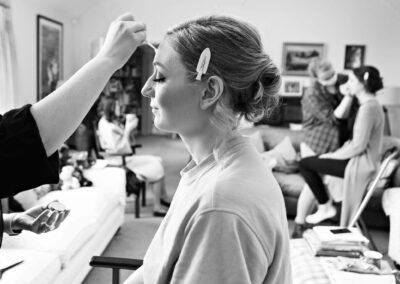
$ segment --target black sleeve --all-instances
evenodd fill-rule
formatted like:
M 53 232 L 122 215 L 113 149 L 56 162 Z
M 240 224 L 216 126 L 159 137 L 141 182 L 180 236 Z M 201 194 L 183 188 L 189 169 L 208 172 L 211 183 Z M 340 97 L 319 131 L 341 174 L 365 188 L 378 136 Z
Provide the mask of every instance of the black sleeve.
M 48 158 L 42 142 L 37 125 L 30 111 L 30 104 L 18 109 L 12 110 L 0 117 L 0 198 L 11 196 L 25 190 L 33 188 L 43 184 L 52 183 L 57 183 L 59 178 L 58 153 L 57 151 Z

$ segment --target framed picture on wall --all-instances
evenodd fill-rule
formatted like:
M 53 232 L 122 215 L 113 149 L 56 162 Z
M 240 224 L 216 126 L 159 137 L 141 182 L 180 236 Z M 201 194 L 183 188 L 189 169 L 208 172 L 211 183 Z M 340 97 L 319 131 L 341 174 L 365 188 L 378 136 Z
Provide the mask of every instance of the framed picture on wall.
M 366 46 L 364 45 L 346 45 L 345 50 L 345 54 L 344 69 L 350 69 L 357 68 L 363 65 L 364 65 L 365 55 Z
M 281 95 L 286 96 L 293 96 L 297 97 L 298 96 L 302 96 L 303 90 L 303 81 L 300 79 L 293 78 L 287 77 L 283 77 L 282 80 Z
M 308 76 L 307 70 L 309 62 L 314 58 L 317 57 L 323 58 L 325 55 L 325 48 L 324 44 L 320 43 L 283 43 L 282 69 L 282 73 L 285 75 Z
M 48 18 L 41 15 L 37 15 L 37 99 L 40 100 L 55 90 L 57 86 L 57 82 L 63 78 L 63 24 L 54 20 Z

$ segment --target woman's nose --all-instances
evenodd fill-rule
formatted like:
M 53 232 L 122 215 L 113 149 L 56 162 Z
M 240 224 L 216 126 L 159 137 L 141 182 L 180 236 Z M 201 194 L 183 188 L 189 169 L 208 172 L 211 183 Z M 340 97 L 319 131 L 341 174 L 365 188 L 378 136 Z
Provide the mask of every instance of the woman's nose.
M 149 98 L 153 98 L 154 96 L 154 91 L 152 78 L 150 77 L 146 82 L 141 91 L 142 95 Z

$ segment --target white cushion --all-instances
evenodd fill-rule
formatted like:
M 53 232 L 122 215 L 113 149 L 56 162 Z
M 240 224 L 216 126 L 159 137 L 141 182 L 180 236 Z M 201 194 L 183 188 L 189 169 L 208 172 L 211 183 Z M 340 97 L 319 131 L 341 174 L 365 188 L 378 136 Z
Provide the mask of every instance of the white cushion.
M 78 216 L 69 216 L 58 229 L 44 234 L 39 235 L 28 231 L 23 231 L 20 235 L 14 236 L 9 236 L 4 233 L 3 248 L 14 249 L 24 249 L 45 252 L 50 252 L 58 255 L 63 266 L 64 267 L 68 262 L 77 252 L 80 249 L 86 244 L 98 229 L 97 223 L 91 218 L 86 218 Z
M 9 249 L 2 247 L 0 254 L 0 261 L 3 259 L 7 260 L 12 259 L 22 259 L 25 261 L 4 273 L 0 282 L 3 284 L 16 284 L 14 283 L 23 284 L 33 283 L 48 284 L 53 284 L 54 280 L 61 269 L 61 264 L 58 255 L 50 253 L 40 252 L 31 250 Z
M 126 185 L 126 177 L 125 170 L 121 168 L 117 167 L 107 167 L 102 169 L 95 169 L 91 168 L 91 169 L 84 170 L 84 176 L 93 182 L 93 186 L 98 188 L 104 191 L 111 192 L 118 194 L 123 200 L 125 199 Z
M 70 214 L 67 219 L 72 217 L 81 218 L 90 218 L 100 224 L 115 207 L 124 205 L 117 193 L 114 193 L 110 191 L 105 191 L 98 187 L 84 187 L 81 188 L 63 191 L 55 191 L 51 192 L 39 200 L 38 204 L 47 204 L 53 200 L 57 200 L 64 204 L 67 208 L 71 210 Z
M 289 137 L 287 135 L 281 142 L 272 149 L 268 151 L 261 153 L 262 158 L 266 167 L 270 169 L 279 167 L 281 168 L 288 167 L 290 163 L 297 163 L 297 155 Z
M 39 200 L 38 204 L 47 204 L 53 200 L 57 200 L 64 204 L 71 211 L 68 217 L 58 229 L 48 233 L 40 235 L 23 231 L 20 235 L 11 237 L 6 237 L 4 241 L 4 247 L 10 248 L 31 249 L 42 251 L 51 252 L 58 254 L 63 265 L 65 265 L 76 253 L 81 248 L 86 244 L 97 231 L 109 214 L 119 206 L 123 206 L 120 201 L 118 194 L 102 190 L 96 187 L 89 187 L 63 191 L 55 191 L 51 192 Z

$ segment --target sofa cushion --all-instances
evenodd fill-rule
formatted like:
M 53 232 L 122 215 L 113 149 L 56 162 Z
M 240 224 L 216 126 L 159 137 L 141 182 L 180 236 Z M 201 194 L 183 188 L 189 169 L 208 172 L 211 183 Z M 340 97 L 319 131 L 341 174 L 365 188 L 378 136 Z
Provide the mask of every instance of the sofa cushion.
M 6 237 L 4 243 L 4 247 L 8 248 L 33 249 L 40 251 L 51 252 L 58 254 L 63 265 L 65 265 L 76 253 L 80 249 L 90 240 L 104 220 L 106 220 L 108 215 L 119 206 L 122 206 L 118 193 L 108 192 L 96 187 L 89 187 L 63 191 L 55 191 L 51 192 L 39 200 L 38 204 L 47 204 L 53 200 L 58 200 L 71 210 L 70 214 L 58 229 L 45 234 L 39 235 L 29 232 L 23 231 L 20 235 L 11 237 Z
M 118 206 L 123 205 L 117 193 L 109 191 L 105 191 L 98 187 L 84 187 L 82 188 L 64 191 L 55 191 L 51 192 L 39 200 L 38 204 L 47 204 L 54 200 L 57 200 L 64 204 L 67 208 L 71 210 L 70 214 L 68 218 L 72 217 L 83 218 L 91 218 L 100 225 L 102 221 L 106 219 L 107 215 Z
M 1 284 L 12 284 L 19 283 L 17 284 L 31 283 L 50 284 L 54 283 L 54 280 L 61 269 L 61 264 L 58 255 L 50 253 L 40 252 L 31 250 L 9 249 L 2 248 L 0 255 L 0 263 L 2 259 L 23 259 L 24 262 L 7 271 L 1 278 Z
M 107 168 L 100 169 L 92 168 L 84 170 L 84 174 L 87 178 L 93 182 L 93 186 L 98 188 L 104 191 L 111 192 L 118 194 L 123 201 L 125 200 L 126 184 L 126 173 L 124 169 L 117 167 L 105 167 Z
M 20 235 L 12 236 L 4 235 L 3 244 L 3 248 L 12 249 L 32 250 L 52 253 L 58 255 L 62 265 L 62 267 L 66 266 L 68 262 L 85 244 L 94 234 L 97 230 L 98 226 L 94 220 L 90 218 L 84 218 L 77 216 L 69 216 L 58 229 L 47 233 L 39 235 L 28 231 L 23 231 Z
M 284 196 L 299 197 L 305 183 L 305 182 L 302 176 L 298 173 L 288 174 L 280 172 L 272 172 L 281 188 L 282 192 Z
M 288 128 L 282 127 L 272 127 L 264 125 L 256 126 L 253 131 L 260 131 L 262 137 L 264 142 L 265 150 L 269 150 L 273 148 L 278 144 L 287 136 L 289 137 L 292 144 L 296 151 L 299 151 L 300 147 L 300 143 L 302 142 L 303 136 L 303 132 L 300 130 L 295 131 Z

